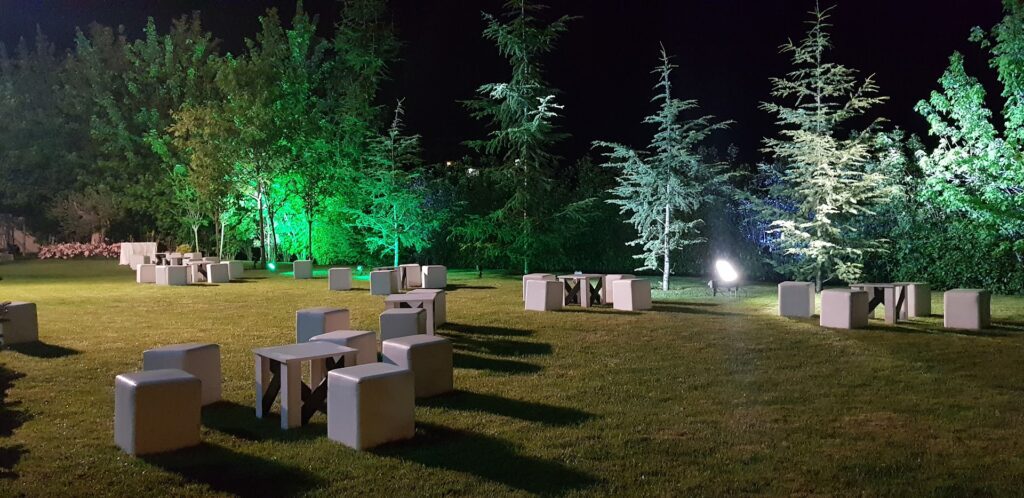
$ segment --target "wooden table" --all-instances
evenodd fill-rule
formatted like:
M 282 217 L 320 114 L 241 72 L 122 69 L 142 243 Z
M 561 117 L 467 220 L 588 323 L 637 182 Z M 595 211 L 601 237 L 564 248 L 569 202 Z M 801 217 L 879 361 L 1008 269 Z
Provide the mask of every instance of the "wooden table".
M 872 317 L 878 305 L 884 303 L 885 322 L 888 324 L 895 324 L 898 320 L 908 320 L 908 310 L 906 296 L 907 291 L 906 284 L 898 283 L 863 283 L 850 285 L 851 289 L 857 289 L 867 291 L 870 297 L 868 314 Z
M 562 275 L 557 277 L 564 285 L 564 305 L 579 305 L 585 308 L 595 305 L 605 304 L 603 286 L 604 274 L 580 274 Z M 595 280 L 595 284 L 590 283 Z
M 263 418 L 270 410 L 279 393 L 281 400 L 281 429 L 287 429 L 306 424 L 316 411 L 327 412 L 327 372 L 332 369 L 355 365 L 357 350 L 324 341 L 314 341 L 303 343 L 254 349 L 255 362 L 256 418 Z M 310 361 L 310 386 L 302 382 L 302 362 Z
M 408 293 L 404 294 L 392 294 L 385 297 L 385 309 L 402 308 L 423 308 L 426 312 L 426 331 L 428 335 L 434 335 L 435 331 L 435 299 L 437 295 L 433 293 Z

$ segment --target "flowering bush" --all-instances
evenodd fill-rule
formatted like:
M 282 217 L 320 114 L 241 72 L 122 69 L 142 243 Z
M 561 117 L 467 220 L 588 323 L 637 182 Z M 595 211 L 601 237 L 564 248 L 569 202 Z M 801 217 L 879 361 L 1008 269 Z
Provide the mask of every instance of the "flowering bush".
M 120 251 L 120 244 L 88 243 L 61 243 L 41 247 L 38 254 L 39 259 L 69 259 L 79 257 L 92 257 L 115 258 L 119 257 Z

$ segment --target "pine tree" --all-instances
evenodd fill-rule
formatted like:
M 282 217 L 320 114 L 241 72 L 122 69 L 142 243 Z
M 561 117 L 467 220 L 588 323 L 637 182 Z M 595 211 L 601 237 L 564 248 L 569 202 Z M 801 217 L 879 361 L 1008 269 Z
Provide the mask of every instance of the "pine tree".
M 872 131 L 877 120 L 865 130 L 851 133 L 842 127 L 850 120 L 863 115 L 871 107 L 884 101 L 885 97 L 877 96 L 877 87 L 871 76 L 861 81 L 855 70 L 826 60 L 826 53 L 831 47 L 828 21 L 830 8 L 823 10 L 816 5 L 807 35 L 798 43 L 788 42 L 781 47 L 781 53 L 790 54 L 794 69 L 784 77 L 772 79 L 772 95 L 778 101 L 762 103 L 760 108 L 776 116 L 776 123 L 782 128 L 778 138 L 766 138 L 764 149 L 778 165 L 777 177 L 768 194 L 779 204 L 791 206 L 790 211 L 765 206 L 765 214 L 772 219 L 771 232 L 778 234 L 780 244 L 788 258 L 778 264 L 778 270 L 793 277 L 814 279 L 817 290 L 834 277 L 853 283 L 861 277 L 865 253 L 882 250 L 881 241 L 866 239 L 856 228 L 859 218 L 874 215 L 873 207 L 888 199 L 887 187 L 881 174 L 865 172 L 865 165 L 870 159 Z
M 714 122 L 712 115 L 685 120 L 682 114 L 698 107 L 696 100 L 680 100 L 673 96 L 670 76 L 675 67 L 662 46 L 660 64 L 652 73 L 659 75 L 652 101 L 660 104 L 658 112 L 646 118 L 643 122 L 658 127 L 646 151 L 638 151 L 621 144 L 595 141 L 595 146 L 609 148 L 604 166 L 619 170 L 618 185 L 609 191 L 614 197 L 607 202 L 620 206 L 620 213 L 629 213 L 628 223 L 633 225 L 639 237 L 628 245 L 640 246 L 642 252 L 634 257 L 644 262 L 637 270 L 662 269 L 662 290 L 668 290 L 671 271 L 671 252 L 704 241 L 697 230 L 702 220 L 692 216 L 726 187 L 730 175 L 721 163 L 706 163 L 699 157 L 698 146 L 714 131 L 727 127 L 729 122 Z

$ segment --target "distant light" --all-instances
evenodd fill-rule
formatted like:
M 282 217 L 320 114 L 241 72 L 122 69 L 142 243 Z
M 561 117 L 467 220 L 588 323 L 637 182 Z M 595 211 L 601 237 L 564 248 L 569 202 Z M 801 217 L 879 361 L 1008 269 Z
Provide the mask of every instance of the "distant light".
M 270 271 L 276 271 L 276 265 L 274 262 L 270 262 L 267 266 Z
M 716 261 L 715 266 L 719 280 L 725 283 L 735 282 L 739 277 L 738 273 L 731 264 L 727 261 L 720 259 Z
M 362 265 L 358 265 L 357 268 L 357 272 L 360 274 L 364 273 L 363 272 L 363 267 Z

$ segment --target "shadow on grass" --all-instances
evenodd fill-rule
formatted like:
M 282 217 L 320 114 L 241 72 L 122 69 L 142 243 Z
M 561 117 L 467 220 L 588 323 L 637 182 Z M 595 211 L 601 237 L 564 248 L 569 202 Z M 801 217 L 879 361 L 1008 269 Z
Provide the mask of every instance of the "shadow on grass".
M 65 357 L 75 355 L 80 353 L 80 351 L 72 348 L 37 341 L 35 342 L 17 344 L 9 346 L 10 350 L 32 357 L 49 359 Z
M 618 310 L 608 307 L 597 308 L 593 307 L 585 308 L 577 306 L 571 306 L 552 311 L 555 313 L 577 313 L 598 314 L 621 315 L 630 315 L 639 314 L 639 312 L 635 312 Z
M 147 462 L 170 472 L 178 474 L 188 481 L 205 484 L 215 491 L 243 497 L 276 496 L 287 496 L 304 494 L 321 485 L 320 479 L 300 468 L 285 465 L 279 462 L 256 457 L 237 452 L 227 448 L 207 443 L 202 443 L 198 446 L 162 454 L 141 457 Z
M 540 403 L 512 399 L 486 394 L 482 394 L 459 390 L 445 395 L 418 401 L 423 406 L 434 407 L 473 412 L 484 412 L 552 426 L 566 426 L 577 425 L 594 418 L 595 415 L 579 410 Z
M 683 305 L 678 303 L 658 302 L 654 302 L 651 311 L 673 313 L 679 313 L 697 315 L 720 316 L 742 316 L 742 313 L 722 312 L 705 309 L 699 307 L 695 307 L 689 303 Z
M 445 289 L 448 292 L 460 290 L 490 290 L 497 288 L 493 286 L 478 285 L 456 284 L 448 284 Z
M 502 339 L 481 339 L 458 335 L 450 335 L 446 337 L 452 342 L 455 349 L 473 353 L 479 353 L 500 356 L 515 356 L 548 355 L 552 354 L 552 346 L 547 343 L 541 343 Z
M 557 495 L 585 489 L 600 483 L 599 479 L 558 462 L 519 454 L 512 443 L 499 439 L 471 432 L 425 423 L 417 423 L 415 438 L 410 441 L 382 446 L 370 451 L 378 455 L 416 463 L 433 468 L 439 468 L 469 474 L 532 494 Z
M 475 325 L 464 324 L 448 322 L 440 327 L 440 329 L 464 334 L 477 335 L 510 336 L 526 336 L 531 335 L 535 332 L 529 330 L 497 326 Z
M 227 434 L 246 441 L 300 441 L 321 438 L 326 432 L 326 425 L 322 423 L 310 423 L 304 426 L 283 431 L 280 426 L 279 412 L 273 412 L 262 419 L 256 418 L 254 407 L 226 401 L 221 401 L 203 408 L 202 415 L 202 424 L 210 429 Z
M 0 365 L 0 437 L 9 437 L 31 417 L 25 412 L 14 408 L 19 404 L 7 401 L 7 391 L 13 386 L 15 381 L 25 376 L 25 374 L 11 370 L 4 365 Z M 0 479 L 15 479 L 19 476 L 13 470 L 27 450 L 23 445 L 17 445 L 7 446 L 0 446 Z
M 517 374 L 536 373 L 543 369 L 539 366 L 534 364 L 512 360 L 486 358 L 484 357 L 456 352 L 453 357 L 454 367 L 461 368 L 479 370 L 487 370 L 495 372 L 511 374 Z

